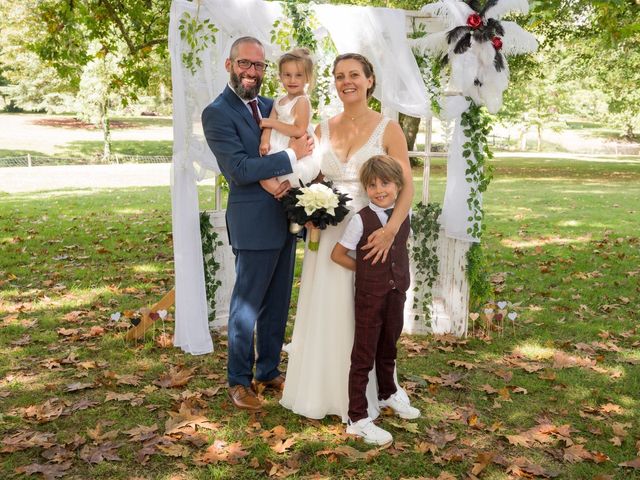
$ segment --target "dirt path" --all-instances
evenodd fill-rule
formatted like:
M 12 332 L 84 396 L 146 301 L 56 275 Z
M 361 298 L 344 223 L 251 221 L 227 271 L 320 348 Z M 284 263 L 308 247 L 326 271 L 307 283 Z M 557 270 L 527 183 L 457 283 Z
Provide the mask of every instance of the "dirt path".
M 0 192 L 12 194 L 38 191 L 68 189 L 101 188 L 119 188 L 139 186 L 170 186 L 170 164 L 136 164 L 104 165 L 54 166 L 0 168 Z

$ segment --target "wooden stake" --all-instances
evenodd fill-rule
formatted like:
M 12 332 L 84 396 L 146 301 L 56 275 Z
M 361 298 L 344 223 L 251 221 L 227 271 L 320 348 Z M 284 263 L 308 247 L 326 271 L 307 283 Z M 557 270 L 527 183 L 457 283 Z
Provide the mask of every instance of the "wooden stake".
M 155 320 L 151 316 L 152 313 L 156 313 L 160 310 L 166 310 L 175 303 L 175 288 L 173 288 L 155 304 L 148 309 L 144 308 L 140 310 L 142 315 L 141 321 L 135 326 L 129 329 L 126 334 L 125 339 L 130 341 L 142 338 L 147 330 L 154 324 Z

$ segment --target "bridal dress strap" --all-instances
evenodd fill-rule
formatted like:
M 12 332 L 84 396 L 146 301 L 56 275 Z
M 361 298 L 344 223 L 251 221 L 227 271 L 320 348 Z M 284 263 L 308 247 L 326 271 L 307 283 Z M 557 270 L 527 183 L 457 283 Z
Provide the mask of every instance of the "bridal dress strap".
M 374 145 L 382 150 L 383 148 L 383 140 L 385 129 L 391 119 L 387 117 L 383 117 L 376 128 L 371 136 L 371 141 Z
M 330 136 L 329 125 L 329 120 L 325 120 L 320 123 L 321 140 L 320 138 L 321 143 L 326 145 L 330 145 L 330 140 L 329 134 Z

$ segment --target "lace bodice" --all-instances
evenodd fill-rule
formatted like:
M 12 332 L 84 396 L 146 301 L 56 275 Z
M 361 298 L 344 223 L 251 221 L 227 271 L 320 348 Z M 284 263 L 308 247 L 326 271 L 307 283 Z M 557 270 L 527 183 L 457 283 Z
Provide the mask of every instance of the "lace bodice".
M 331 146 L 328 120 L 321 122 L 321 137 L 320 141 L 321 157 L 321 171 L 327 180 L 332 181 L 338 190 L 349 195 L 352 199 L 348 207 L 356 212 L 368 204 L 368 198 L 359 181 L 359 171 L 364 162 L 374 155 L 385 154 L 382 142 L 385 129 L 389 121 L 387 117 L 383 117 L 365 144 L 355 152 L 351 156 L 346 162 L 342 162 L 336 155 Z

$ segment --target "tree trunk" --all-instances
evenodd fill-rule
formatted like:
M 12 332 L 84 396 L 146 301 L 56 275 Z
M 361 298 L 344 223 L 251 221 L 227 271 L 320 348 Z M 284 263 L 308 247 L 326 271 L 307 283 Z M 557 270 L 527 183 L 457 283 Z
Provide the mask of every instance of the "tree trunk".
M 541 152 L 542 148 L 542 128 L 541 124 L 538 124 L 537 127 L 537 151 L 540 152 Z
M 102 104 L 101 121 L 103 133 L 103 161 L 108 162 L 110 161 L 111 153 L 111 137 L 110 122 L 108 114 L 108 107 L 106 102 Z
M 625 137 L 628 141 L 634 141 L 634 136 L 633 126 L 631 122 L 628 122 L 626 128 L 627 126 Z
M 408 116 L 401 113 L 399 115 L 399 123 L 404 133 L 407 143 L 407 147 L 409 151 L 414 150 L 415 144 L 421 118 L 419 118 Z M 411 158 L 411 163 L 413 166 L 415 162 L 413 158 Z

